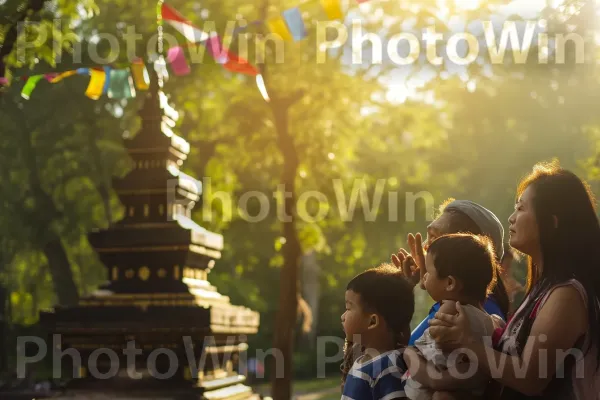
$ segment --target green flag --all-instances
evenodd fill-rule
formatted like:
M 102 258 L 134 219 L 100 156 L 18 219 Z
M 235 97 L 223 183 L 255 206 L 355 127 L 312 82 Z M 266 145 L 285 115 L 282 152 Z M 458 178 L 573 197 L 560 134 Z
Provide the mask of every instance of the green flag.
M 133 85 L 133 81 L 129 69 L 119 69 L 121 70 L 112 69 L 110 72 L 110 82 L 108 92 L 108 97 L 118 99 L 126 99 L 135 97 L 136 93 Z
M 32 92 L 35 88 L 38 82 L 44 77 L 43 73 L 42 75 L 37 75 L 31 76 L 28 78 L 26 83 L 22 90 L 21 94 L 24 99 L 29 100 Z

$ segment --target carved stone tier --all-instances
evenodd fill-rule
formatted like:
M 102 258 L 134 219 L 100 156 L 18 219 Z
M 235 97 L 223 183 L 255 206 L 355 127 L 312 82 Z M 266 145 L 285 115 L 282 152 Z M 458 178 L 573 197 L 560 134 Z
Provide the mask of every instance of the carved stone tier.
M 178 216 L 177 221 L 134 225 L 128 224 L 117 224 L 109 230 L 90 234 L 90 242 L 98 253 L 103 264 L 107 266 L 107 277 L 110 283 L 102 288 L 116 293 L 187 293 L 189 289 L 184 280 L 192 278 L 206 279 L 208 273 L 214 266 L 216 260 L 220 258 L 224 238 L 201 227 L 185 216 Z

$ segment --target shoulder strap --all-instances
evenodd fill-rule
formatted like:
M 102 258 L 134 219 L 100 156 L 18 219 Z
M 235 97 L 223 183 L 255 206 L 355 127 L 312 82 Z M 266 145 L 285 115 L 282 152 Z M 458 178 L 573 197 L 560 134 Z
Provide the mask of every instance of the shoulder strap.
M 587 294 L 584 287 L 577 279 L 572 279 L 565 282 L 553 286 L 547 291 L 545 295 L 540 298 L 536 303 L 535 307 L 530 315 L 530 318 L 535 318 L 540 308 L 545 304 L 552 292 L 556 289 L 560 287 L 569 286 L 573 286 L 578 291 L 582 298 L 585 304 L 587 304 Z
M 540 308 L 543 303 L 547 300 L 547 296 L 550 294 L 548 293 L 544 296 L 539 298 L 536 302 L 529 316 L 529 319 L 535 319 Z

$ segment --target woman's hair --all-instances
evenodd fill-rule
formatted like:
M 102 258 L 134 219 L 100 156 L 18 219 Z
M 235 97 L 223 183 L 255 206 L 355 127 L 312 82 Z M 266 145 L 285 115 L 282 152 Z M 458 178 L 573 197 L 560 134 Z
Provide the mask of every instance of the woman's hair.
M 372 268 L 354 277 L 348 284 L 346 290 L 350 290 L 360 295 L 360 306 L 367 312 L 379 314 L 385 321 L 388 327 L 396 337 L 398 347 L 404 344 L 410 339 L 405 336 L 410 334 L 410 323 L 413 316 L 415 305 L 413 290 L 413 286 L 398 268 L 390 264 L 383 264 L 377 267 Z M 345 382 L 346 377 L 353 363 L 356 354 L 354 342 L 347 341 L 344 351 L 344 359 L 341 366 L 342 374 L 342 382 Z
M 449 234 L 460 233 L 465 233 L 477 235 L 483 235 L 483 233 L 479 227 L 471 218 L 461 211 L 454 209 L 446 209 L 446 206 L 453 200 L 451 199 L 442 205 L 442 212 L 447 214 L 449 218 Z M 507 290 L 502 279 L 497 279 L 491 293 L 505 317 L 508 316 L 510 306 L 510 302 Z
M 497 281 L 497 275 L 498 265 L 495 259 L 493 244 L 488 237 L 469 234 L 452 234 L 439 237 L 430 244 L 428 252 L 433 258 L 437 273 L 440 278 L 445 278 L 451 275 L 460 281 L 462 285 L 462 294 L 480 302 L 483 304 Z
M 517 192 L 517 201 L 528 187 L 533 191 L 532 202 L 538 228 L 543 268 L 533 264 L 530 256 L 528 262 L 527 293 L 532 300 L 521 315 L 530 315 L 537 299 L 553 286 L 574 279 L 578 280 L 586 290 L 589 331 L 590 337 L 597 341 L 600 334 L 600 275 L 597 271 L 600 267 L 600 225 L 596 213 L 594 196 L 589 186 L 572 172 L 562 169 L 557 161 L 549 163 L 539 163 L 534 166 L 533 171 L 520 182 Z M 524 325 L 519 334 L 519 343 L 524 344 L 533 323 L 533 319 L 525 318 Z M 600 365 L 600 347 L 598 347 L 597 360 Z

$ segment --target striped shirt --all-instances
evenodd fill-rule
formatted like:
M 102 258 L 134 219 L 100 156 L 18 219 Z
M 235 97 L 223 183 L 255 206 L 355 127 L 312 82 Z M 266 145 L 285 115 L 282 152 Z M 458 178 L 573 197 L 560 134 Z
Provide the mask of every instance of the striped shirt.
M 404 362 L 402 355 L 402 350 L 393 350 L 366 360 L 366 356 L 362 356 L 357 359 L 347 376 L 341 400 L 389 400 L 407 397 L 404 391 L 404 383 L 403 376 L 407 370 L 407 366 Z

